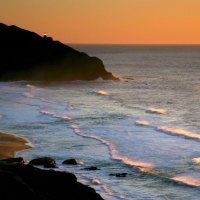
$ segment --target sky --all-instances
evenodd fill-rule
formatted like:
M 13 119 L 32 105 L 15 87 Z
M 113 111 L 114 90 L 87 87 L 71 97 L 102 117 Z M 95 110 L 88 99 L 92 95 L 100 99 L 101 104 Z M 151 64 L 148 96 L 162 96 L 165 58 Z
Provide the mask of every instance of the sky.
M 109 44 L 200 44 L 200 0 L 0 0 L 0 22 L 10 25 L 15 25 L 42 35 L 45 33 L 49 36 L 64 43 Z

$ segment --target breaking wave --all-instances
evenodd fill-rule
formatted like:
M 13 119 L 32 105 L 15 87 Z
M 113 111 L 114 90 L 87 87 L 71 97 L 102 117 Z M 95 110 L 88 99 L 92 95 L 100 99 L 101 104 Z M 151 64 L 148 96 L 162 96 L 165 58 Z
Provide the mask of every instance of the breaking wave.
M 176 135 L 180 135 L 184 136 L 188 138 L 196 139 L 200 139 L 200 134 L 193 132 L 188 131 L 184 129 L 176 128 L 174 128 L 166 126 L 159 126 L 161 127 L 157 127 L 157 130 L 165 132 Z
M 150 122 L 143 120 L 136 120 L 135 123 L 137 125 L 146 126 L 150 126 Z
M 196 157 L 198 158 L 193 158 L 192 161 L 196 164 L 200 164 L 200 157 Z
M 163 114 L 164 115 L 168 113 L 166 109 L 160 108 L 151 108 L 146 111 L 148 113 L 159 114 Z
M 101 183 L 100 179 L 95 178 L 95 179 L 92 180 L 92 184 L 97 185 L 101 184 Z
M 84 137 L 92 138 L 97 140 L 107 145 L 110 150 L 112 158 L 116 160 L 118 160 L 128 165 L 134 166 L 137 167 L 149 168 L 153 168 L 154 165 L 151 163 L 135 160 L 129 158 L 125 156 L 120 155 L 117 149 L 114 144 L 109 141 L 102 138 L 98 136 L 90 135 L 89 135 L 80 129 L 80 127 L 76 124 L 71 125 L 71 127 L 74 131 L 75 133 Z
M 196 139 L 200 139 L 200 134 L 198 133 L 193 132 L 183 129 L 179 128 L 175 128 L 166 126 L 157 126 L 145 120 L 136 120 L 135 123 L 136 125 L 152 127 L 153 128 L 155 128 L 155 130 L 164 132 L 165 133 L 169 133 L 173 135 L 179 135 L 187 137 L 185 138 Z
M 93 92 L 99 95 L 105 96 L 109 96 L 109 93 L 107 91 L 103 90 L 97 90 L 99 91 L 95 91 Z
M 195 186 L 197 187 L 200 186 L 200 180 L 198 179 L 185 176 L 176 176 L 170 179 L 172 179 L 172 180 L 186 184 L 186 185 Z

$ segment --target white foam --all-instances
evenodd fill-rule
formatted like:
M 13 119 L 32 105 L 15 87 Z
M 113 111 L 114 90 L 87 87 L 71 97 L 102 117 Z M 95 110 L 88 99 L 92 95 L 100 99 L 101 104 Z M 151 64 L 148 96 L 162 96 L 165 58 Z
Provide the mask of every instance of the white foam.
M 150 108 L 145 112 L 156 114 L 163 114 L 164 115 L 168 113 L 166 109 L 160 108 Z
M 96 91 L 94 92 L 100 95 L 107 96 L 110 94 L 106 91 L 104 90 L 97 90 L 99 91 Z
M 67 115 L 55 112 L 48 111 L 44 110 L 40 110 L 40 113 L 53 116 L 53 117 L 60 118 L 66 120 L 72 120 L 70 119 L 72 118 Z
M 98 136 L 90 135 L 81 130 L 77 124 L 74 124 L 70 126 L 74 129 L 74 132 L 82 136 L 92 138 L 102 142 L 102 143 L 106 144 L 109 148 L 113 159 L 122 161 L 124 163 L 129 165 L 138 167 L 153 168 L 153 164 L 152 163 L 140 161 L 128 158 L 128 157 L 120 155 L 114 144 Z
M 195 157 L 197 158 L 193 158 L 192 161 L 196 164 L 200 164 L 200 157 Z
M 189 138 L 198 139 L 200 139 L 200 134 L 193 132 L 188 131 L 184 129 L 176 128 L 174 128 L 166 126 L 159 126 L 161 127 L 157 127 L 157 131 L 158 130 L 170 133 L 176 135 L 180 135 L 185 136 Z
M 200 180 L 198 179 L 186 176 L 174 176 L 176 177 L 172 177 L 171 179 L 185 184 L 193 186 L 200 186 Z
M 92 180 L 92 184 L 97 185 L 101 184 L 101 183 L 100 179 L 95 178 L 95 179 Z
M 136 120 L 135 124 L 143 126 L 150 126 L 150 122 L 149 122 L 145 120 Z

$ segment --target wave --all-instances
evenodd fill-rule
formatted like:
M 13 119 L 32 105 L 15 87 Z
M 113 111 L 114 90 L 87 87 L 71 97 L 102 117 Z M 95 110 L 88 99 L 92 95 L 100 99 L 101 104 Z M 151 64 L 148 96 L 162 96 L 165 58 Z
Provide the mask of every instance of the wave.
M 47 115 L 54 116 L 52 117 L 60 118 L 66 120 L 71 120 L 72 118 L 67 115 L 55 112 L 48 111 L 44 110 L 40 110 L 40 113 Z
M 98 136 L 90 135 L 88 135 L 85 131 L 81 130 L 79 126 L 76 124 L 72 124 L 71 126 L 76 134 L 77 134 L 84 137 L 91 138 L 95 139 L 107 145 L 110 150 L 111 155 L 114 160 L 118 160 L 130 166 L 133 166 L 138 168 L 140 172 L 149 174 L 165 180 L 171 181 L 175 181 L 177 183 L 181 182 L 189 186 L 196 186 L 194 187 L 200 186 L 200 180 L 184 176 L 179 176 L 169 177 L 169 175 L 165 174 L 162 173 L 155 169 L 154 170 L 154 166 L 152 163 L 148 162 L 139 161 L 131 159 L 125 156 L 120 155 L 116 148 L 114 144 Z M 114 196 L 114 194 L 112 190 L 110 191 L 106 186 L 102 186 L 105 191 L 110 195 Z M 196 158 L 196 162 L 200 162 L 200 158 Z M 194 160 L 195 162 L 195 157 Z M 97 183 L 98 185 L 98 180 Z
M 170 178 L 175 181 L 183 183 L 187 185 L 199 187 L 200 185 L 200 180 L 198 179 L 185 176 L 177 176 Z
M 88 175 L 81 174 L 81 178 L 83 179 L 80 180 L 79 178 L 79 183 L 81 180 L 81 182 L 86 185 L 90 185 L 90 184 L 94 185 L 94 187 L 98 188 L 99 192 L 103 192 L 102 196 L 103 195 L 104 196 L 105 194 L 111 196 L 116 198 L 114 199 L 124 199 L 126 198 L 124 194 L 120 194 L 112 189 L 111 188 L 110 186 L 102 182 L 100 179 L 96 178 L 89 177 Z M 105 198 L 106 200 L 106 197 Z
M 196 157 L 198 158 L 193 158 L 192 161 L 196 164 L 200 164 L 200 157 Z
M 168 113 L 166 109 L 160 108 L 151 108 L 146 111 L 148 113 L 159 114 L 163 114 L 164 115 Z
M 179 128 L 175 128 L 166 126 L 158 126 L 158 127 L 145 120 L 136 120 L 135 123 L 137 125 L 144 126 L 148 126 L 154 128 L 155 128 L 155 130 L 164 132 L 165 133 L 169 133 L 173 135 L 179 135 L 187 137 L 185 138 L 196 139 L 200 139 L 200 134 L 198 133 L 193 132 L 183 129 Z
M 182 183 L 189 186 L 198 187 L 200 186 L 200 179 L 193 178 L 188 176 L 177 176 L 171 177 L 167 176 L 169 175 L 163 174 L 160 172 L 156 170 L 147 168 L 139 168 L 141 172 L 147 173 L 160 178 L 165 180 L 172 181 L 178 183 Z
M 196 139 L 200 139 L 200 134 L 193 132 L 188 131 L 184 129 L 176 128 L 174 128 L 166 126 L 159 126 L 161 127 L 157 127 L 157 130 L 165 132 L 176 135 L 180 135 L 184 136 L 188 138 Z
M 153 164 L 151 163 L 135 160 L 129 158 L 125 156 L 120 155 L 116 148 L 114 144 L 109 141 L 102 138 L 98 136 L 90 135 L 89 135 L 80 129 L 80 128 L 77 124 L 73 124 L 72 126 L 71 124 L 71 128 L 73 128 L 75 133 L 84 137 L 96 139 L 97 140 L 108 146 L 109 150 L 110 148 L 111 155 L 113 159 L 118 160 L 126 164 L 137 167 L 152 168 L 153 166 Z
M 135 123 L 137 125 L 146 126 L 150 126 L 150 122 L 143 120 L 136 120 Z
M 103 90 L 97 90 L 99 91 L 95 91 L 93 92 L 99 95 L 105 96 L 109 96 L 109 93 L 107 91 Z
M 91 184 L 97 185 L 101 184 L 101 183 L 100 179 L 94 178 L 91 182 L 93 183 Z
M 158 176 L 163 177 L 163 175 L 158 171 L 151 168 L 141 167 L 139 167 L 140 172 L 148 173 L 149 174 Z

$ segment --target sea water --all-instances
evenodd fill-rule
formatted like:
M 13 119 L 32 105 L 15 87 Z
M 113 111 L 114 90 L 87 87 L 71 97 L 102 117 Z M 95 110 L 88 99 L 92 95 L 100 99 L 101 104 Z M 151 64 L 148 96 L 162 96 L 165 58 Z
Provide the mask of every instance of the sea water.
M 150 200 L 165 199 L 199 199 L 200 193 L 200 58 L 200 46 L 142 45 L 71 45 L 71 46 L 92 56 L 99 57 L 104 63 L 107 70 L 119 77 L 121 81 L 107 81 L 99 79 L 94 81 L 48 82 L 29 82 L 25 81 L 15 82 L 0 82 L 0 131 L 14 133 L 27 138 L 32 143 L 32 149 L 19 152 L 15 156 L 22 156 L 28 161 L 39 156 L 50 156 L 56 160 L 59 170 L 75 173 L 79 181 L 92 187 L 104 198 L 108 200 L 124 199 L 129 200 L 136 199 L 141 200 L 146 199 Z M 73 157 L 78 161 L 78 165 L 74 166 L 63 165 L 62 161 Z M 85 170 L 86 167 L 96 166 L 99 170 Z M 119 175 L 125 172 L 125 177 Z M 118 173 L 119 177 L 114 175 Z

